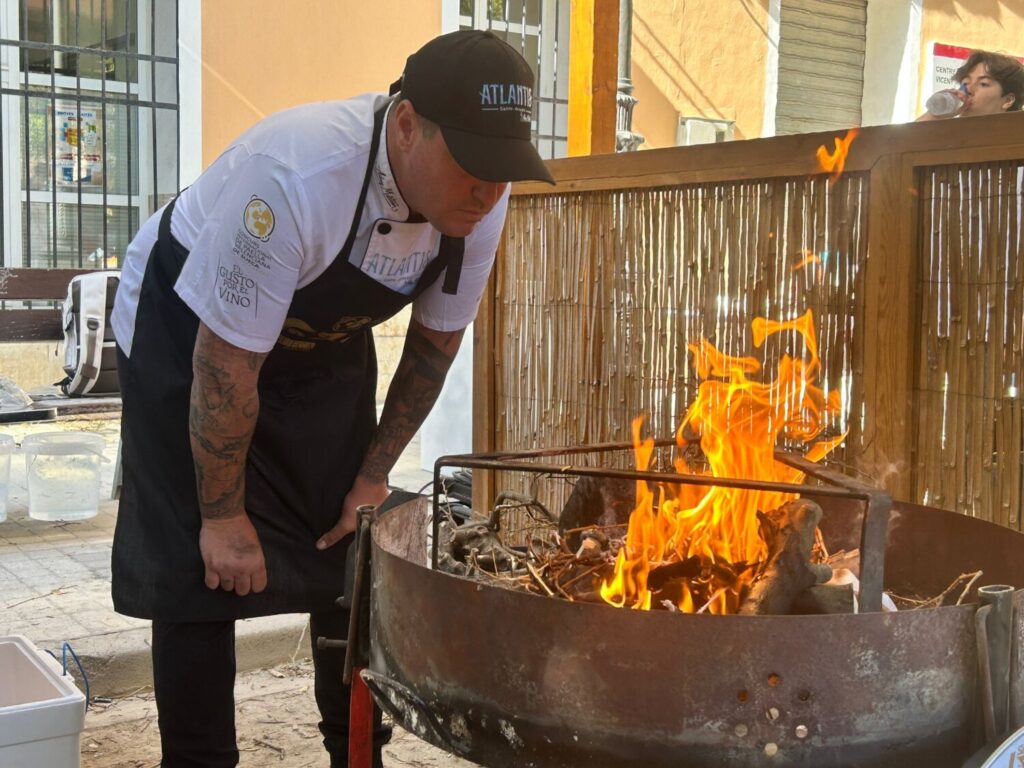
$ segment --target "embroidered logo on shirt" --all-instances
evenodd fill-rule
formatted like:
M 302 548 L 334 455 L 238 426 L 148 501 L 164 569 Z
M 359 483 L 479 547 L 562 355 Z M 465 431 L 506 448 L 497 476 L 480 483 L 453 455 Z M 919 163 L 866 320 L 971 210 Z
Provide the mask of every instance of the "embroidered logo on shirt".
M 393 212 L 398 211 L 399 207 L 397 193 L 391 184 L 389 174 L 386 173 L 378 166 L 375 170 L 378 187 L 385 202 Z
M 346 340 L 356 333 L 362 330 L 372 322 L 372 318 L 368 316 L 343 316 L 331 326 L 331 331 L 318 331 L 301 319 L 289 316 L 284 323 L 277 343 L 281 346 L 296 351 L 311 351 L 320 343 L 339 343 Z
M 269 205 L 263 200 L 253 195 L 246 207 L 243 214 L 244 227 L 249 234 L 265 242 L 269 240 L 275 225 L 274 215 Z

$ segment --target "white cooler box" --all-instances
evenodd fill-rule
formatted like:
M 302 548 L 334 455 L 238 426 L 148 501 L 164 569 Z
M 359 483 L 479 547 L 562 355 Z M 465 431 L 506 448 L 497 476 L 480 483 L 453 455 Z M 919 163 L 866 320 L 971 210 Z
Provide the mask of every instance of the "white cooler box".
M 22 635 L 0 637 L 0 765 L 4 768 L 76 768 L 80 767 L 80 736 L 84 726 L 85 698 L 69 677 L 60 675 L 60 665 L 40 651 Z

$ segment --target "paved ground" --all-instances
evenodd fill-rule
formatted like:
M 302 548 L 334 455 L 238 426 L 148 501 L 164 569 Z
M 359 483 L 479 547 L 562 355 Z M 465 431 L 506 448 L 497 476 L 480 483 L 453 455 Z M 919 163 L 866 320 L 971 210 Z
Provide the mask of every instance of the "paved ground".
M 313 698 L 312 666 L 308 661 L 255 671 L 239 676 L 236 688 L 238 742 L 241 768 L 326 768 L 327 760 L 316 724 L 318 717 Z M 144 692 L 118 699 L 108 705 L 95 706 L 87 718 L 87 727 L 82 739 L 82 768 L 156 768 L 159 763 L 159 739 L 155 720 L 156 712 L 151 693 Z M 383 751 L 386 768 L 468 768 L 471 764 L 440 751 L 406 732 L 396 728 L 391 742 Z
M 109 696 L 120 702 L 125 694 L 140 694 L 150 683 L 148 622 L 120 616 L 113 611 L 110 596 L 110 553 L 118 502 L 109 500 L 118 445 L 119 417 L 85 416 L 49 422 L 0 425 L 0 432 L 13 435 L 19 443 L 28 434 L 50 431 L 89 431 L 104 435 L 107 461 L 103 464 L 99 512 L 94 518 L 70 523 L 43 522 L 29 518 L 24 456 L 13 455 L 6 521 L 0 523 L 0 636 L 23 634 L 40 648 L 58 652 L 66 641 L 83 660 L 93 696 Z M 305 615 L 287 615 L 238 622 L 238 662 L 240 671 L 265 669 L 283 663 L 300 661 L 309 655 Z M 431 480 L 430 474 L 420 469 L 418 439 L 410 445 L 391 478 L 392 485 L 417 491 Z M 249 743 L 242 765 L 319 766 L 319 740 L 312 739 L 315 749 L 307 755 L 308 762 L 288 762 L 272 747 Z M 83 745 L 85 766 L 127 766 L 154 765 L 151 750 L 139 757 L 121 754 L 115 762 L 108 750 L 105 758 L 94 762 Z M 289 727 L 316 730 L 311 694 L 306 709 L 288 709 Z M 107 728 L 106 714 L 95 708 L 87 716 L 87 730 Z M 453 758 L 438 758 L 441 762 L 407 760 L 390 763 L 411 766 L 457 765 Z M 125 743 L 134 750 L 136 745 L 131 737 Z M 278 762 L 259 762 L 266 756 Z

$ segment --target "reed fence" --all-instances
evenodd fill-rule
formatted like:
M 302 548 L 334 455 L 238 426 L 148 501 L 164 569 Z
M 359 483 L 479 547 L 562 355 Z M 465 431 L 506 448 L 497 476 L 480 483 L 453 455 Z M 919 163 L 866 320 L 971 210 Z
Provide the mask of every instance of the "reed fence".
M 502 249 L 475 327 L 474 451 L 500 451 L 628 440 L 631 418 L 645 411 L 650 434 L 671 436 L 697 390 L 687 345 L 706 337 L 727 354 L 757 356 L 768 374 L 783 352 L 803 353 L 793 335 L 774 337 L 764 350 L 754 351 L 749 326 L 755 316 L 789 320 L 809 309 L 814 313 L 822 364 L 818 384 L 841 393 L 843 409 L 827 429 L 849 434 L 832 461 L 901 498 L 956 510 L 1015 527 L 1020 526 L 1024 362 L 1021 353 L 1024 304 L 1021 219 L 1024 193 L 1024 113 L 963 120 L 862 129 L 852 143 L 844 174 L 834 183 L 818 168 L 816 149 L 833 146 L 834 133 L 809 134 L 697 147 L 570 159 L 551 163 L 558 185 L 520 184 L 513 191 Z M 493 498 L 498 480 L 482 472 L 476 490 L 483 505 Z

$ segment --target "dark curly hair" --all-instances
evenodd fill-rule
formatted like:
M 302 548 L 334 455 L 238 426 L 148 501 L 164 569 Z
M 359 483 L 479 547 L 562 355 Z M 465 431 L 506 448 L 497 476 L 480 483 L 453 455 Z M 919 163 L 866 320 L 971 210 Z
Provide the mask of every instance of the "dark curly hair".
M 1003 95 L 1012 95 L 1014 99 L 1009 108 L 1010 112 L 1024 108 L 1024 65 L 1015 58 L 1004 54 L 980 50 L 971 51 L 970 56 L 954 75 L 954 80 L 959 83 L 980 63 L 985 64 L 989 76 L 1001 86 Z

